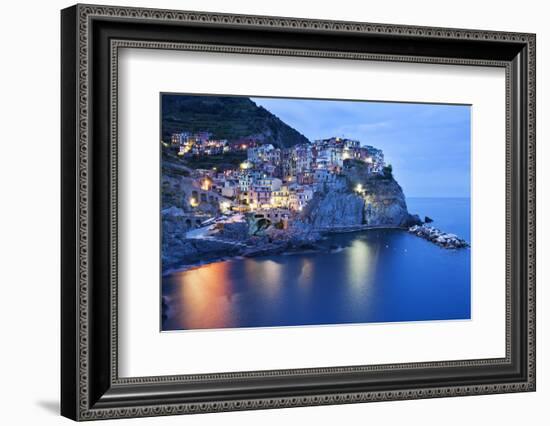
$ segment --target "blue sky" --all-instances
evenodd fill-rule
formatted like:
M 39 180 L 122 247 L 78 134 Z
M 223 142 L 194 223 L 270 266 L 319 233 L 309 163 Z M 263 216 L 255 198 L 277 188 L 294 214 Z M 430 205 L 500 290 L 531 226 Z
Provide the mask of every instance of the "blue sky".
M 470 197 L 470 106 L 458 105 L 341 101 L 271 98 L 251 98 L 255 103 L 264 107 L 311 140 L 338 136 L 361 140 L 361 145 L 371 145 L 384 150 L 386 162 L 392 164 L 395 177 L 402 187 L 407 197 Z

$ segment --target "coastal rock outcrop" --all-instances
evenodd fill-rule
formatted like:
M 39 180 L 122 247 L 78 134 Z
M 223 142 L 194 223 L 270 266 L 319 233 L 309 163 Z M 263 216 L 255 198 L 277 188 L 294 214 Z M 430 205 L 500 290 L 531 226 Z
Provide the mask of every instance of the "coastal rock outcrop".
M 355 226 L 372 227 L 387 227 L 406 228 L 423 223 L 417 215 L 411 215 L 408 211 L 404 194 L 400 186 L 391 174 L 391 169 L 378 174 L 371 174 L 363 162 L 353 162 L 347 162 L 343 173 L 347 184 L 345 188 L 337 190 L 332 189 L 317 192 L 301 214 L 302 220 L 319 230 L 329 230 L 348 229 Z
M 173 235 L 169 238 L 163 237 L 162 264 L 163 274 L 171 269 L 187 265 L 195 264 L 201 262 L 206 262 L 225 257 L 230 253 L 234 255 L 240 255 L 240 248 L 235 249 L 235 245 L 228 241 L 218 240 L 198 240 L 188 239 L 179 235 Z
M 364 189 L 365 211 L 365 224 L 372 226 L 407 226 L 409 222 L 409 215 L 404 195 L 402 190 L 398 183 L 391 177 L 386 178 L 372 178 L 363 180 L 361 184 Z
M 345 227 L 349 226 L 360 225 L 364 223 L 364 206 L 365 202 L 363 198 L 357 194 L 351 192 L 337 191 L 330 191 L 325 193 L 321 192 L 317 192 L 302 213 L 301 217 L 307 223 L 311 225 L 316 229 L 329 229 L 335 227 Z
M 369 173 L 368 169 L 363 163 L 355 161 L 349 161 L 346 165 L 345 173 L 351 190 L 356 192 L 361 195 L 364 200 L 364 224 L 373 227 L 408 227 L 416 224 L 420 224 L 421 220 L 418 216 L 409 214 L 404 194 L 401 187 L 392 175 L 391 167 L 385 168 L 383 172 L 378 174 Z
M 358 231 L 375 227 L 407 228 L 423 223 L 418 216 L 409 214 L 402 189 L 393 177 L 390 168 L 380 173 L 371 173 L 363 162 L 347 162 L 337 182 L 331 186 L 326 185 L 316 191 L 311 199 L 299 213 L 284 227 L 265 219 L 256 220 L 254 215 L 222 215 L 216 218 L 216 203 L 202 202 L 193 209 L 189 204 L 189 197 L 199 198 L 193 193 L 199 190 L 190 185 L 187 176 L 163 176 L 162 244 L 163 264 L 163 273 L 173 268 L 235 256 L 256 256 L 303 250 L 317 250 L 322 233 Z

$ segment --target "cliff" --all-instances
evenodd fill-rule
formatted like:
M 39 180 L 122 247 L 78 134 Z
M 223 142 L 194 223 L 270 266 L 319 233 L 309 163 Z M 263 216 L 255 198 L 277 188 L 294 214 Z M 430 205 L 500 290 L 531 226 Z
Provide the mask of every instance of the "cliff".
M 273 114 L 246 97 L 224 96 L 196 96 L 163 94 L 162 99 L 162 139 L 168 143 L 172 133 L 184 131 L 212 131 L 214 138 L 233 140 L 248 137 L 252 137 L 280 148 L 289 147 L 299 144 L 309 142 L 307 138 L 293 128 L 286 124 Z
M 316 192 L 311 200 L 303 211 L 301 216 L 303 221 L 311 225 L 316 229 L 328 229 L 336 227 L 341 227 L 354 226 L 364 224 L 364 219 L 365 201 L 359 196 L 350 191 L 338 191 Z
M 317 192 L 302 213 L 302 220 L 317 229 L 327 230 L 357 226 L 372 227 L 407 227 L 421 223 L 420 217 L 409 214 L 403 190 L 391 174 L 391 168 L 386 168 L 383 174 L 370 174 L 364 164 L 358 161 L 346 161 L 342 180 L 346 179 L 346 184 L 340 189 Z

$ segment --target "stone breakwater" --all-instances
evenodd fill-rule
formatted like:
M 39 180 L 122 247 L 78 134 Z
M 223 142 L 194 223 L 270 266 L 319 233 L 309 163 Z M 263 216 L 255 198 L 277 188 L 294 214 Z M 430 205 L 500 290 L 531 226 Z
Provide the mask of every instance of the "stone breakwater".
M 416 225 L 409 228 L 408 232 L 434 243 L 443 248 L 450 249 L 465 248 L 470 246 L 465 240 L 461 239 L 455 234 L 446 233 L 434 227 L 424 224 L 422 225 Z

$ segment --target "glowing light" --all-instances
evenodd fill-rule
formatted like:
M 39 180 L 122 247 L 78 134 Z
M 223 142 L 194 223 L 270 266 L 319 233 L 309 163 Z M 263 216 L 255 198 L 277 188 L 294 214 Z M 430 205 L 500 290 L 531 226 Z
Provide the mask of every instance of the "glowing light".
M 190 203 L 191 207 L 197 207 L 199 204 L 196 198 L 192 197 L 190 200 Z
M 231 207 L 231 206 L 230 202 L 226 201 L 224 201 L 220 203 L 220 210 L 221 208 L 222 212 L 226 212 L 230 211 Z
M 373 163 L 373 159 L 371 157 L 367 157 L 365 160 L 365 162 L 371 164 Z
M 209 191 L 211 186 L 211 181 L 208 179 L 204 179 L 201 185 L 201 189 L 205 191 Z
M 355 191 L 359 193 L 363 192 L 363 188 L 362 184 L 357 184 L 355 188 Z
M 174 304 L 178 308 L 173 312 L 177 316 L 182 328 L 192 329 L 211 328 L 218 328 L 235 326 L 235 308 L 232 303 L 231 290 L 233 285 L 230 273 L 231 267 L 229 262 L 218 262 L 176 274 L 176 282 L 177 288 L 174 294 L 175 299 Z
M 251 164 L 245 161 L 246 162 L 244 162 L 240 164 L 240 168 L 243 170 L 249 169 L 251 166 Z

